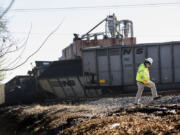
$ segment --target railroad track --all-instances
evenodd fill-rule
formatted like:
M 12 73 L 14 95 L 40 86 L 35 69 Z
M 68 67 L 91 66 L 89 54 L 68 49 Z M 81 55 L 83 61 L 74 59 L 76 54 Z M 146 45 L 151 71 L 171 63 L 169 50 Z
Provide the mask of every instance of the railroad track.
M 103 95 L 99 97 L 86 97 L 80 98 L 76 99 L 78 98 L 73 98 L 69 97 L 69 98 L 65 100 L 53 99 L 48 99 L 44 101 L 47 103 L 54 104 L 58 103 L 69 104 L 77 104 L 90 101 L 94 101 L 99 100 L 103 98 L 117 98 L 130 97 L 134 97 L 136 96 L 136 92 L 122 92 L 124 93 L 120 92 L 122 93 L 118 92 L 120 93 L 108 93 Z M 180 90 L 169 90 L 167 91 L 158 91 L 158 94 L 164 96 L 173 96 L 180 95 Z M 143 96 L 151 96 L 151 91 L 149 90 L 148 92 L 146 91 L 143 92 Z

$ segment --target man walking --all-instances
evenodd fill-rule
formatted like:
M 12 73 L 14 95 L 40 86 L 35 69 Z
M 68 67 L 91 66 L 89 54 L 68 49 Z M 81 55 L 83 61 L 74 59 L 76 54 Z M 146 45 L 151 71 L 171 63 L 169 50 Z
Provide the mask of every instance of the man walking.
M 149 70 L 148 68 L 152 65 L 153 61 L 153 59 L 152 58 L 148 58 L 144 60 L 146 61 L 145 62 L 141 64 L 138 68 L 137 74 L 136 77 L 137 84 L 138 88 L 138 92 L 137 92 L 135 100 L 135 104 L 140 104 L 140 99 L 141 97 L 145 86 L 151 88 L 152 96 L 153 100 L 159 99 L 161 97 L 159 96 L 158 96 L 156 88 L 155 83 L 150 80 Z

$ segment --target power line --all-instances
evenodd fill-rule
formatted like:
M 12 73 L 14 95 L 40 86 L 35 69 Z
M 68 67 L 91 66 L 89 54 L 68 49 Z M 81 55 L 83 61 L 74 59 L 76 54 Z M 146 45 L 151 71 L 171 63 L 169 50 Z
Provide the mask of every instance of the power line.
M 165 6 L 173 6 L 180 5 L 180 2 L 175 2 L 177 3 L 157 3 L 141 4 L 137 4 L 121 5 L 111 5 L 107 6 L 109 5 L 92 6 L 76 7 L 69 7 L 53 8 L 40 8 L 24 9 L 12 9 L 9 11 L 21 12 L 25 12 L 40 11 L 51 11 L 66 10 L 72 10 L 87 9 L 95 9 L 110 8 L 121 8 L 136 7 L 150 7 Z
M 25 32 L 19 32 L 13 31 L 9 33 L 15 34 L 19 34 L 22 35 L 20 34 L 25 35 L 29 33 Z M 30 34 L 33 35 L 41 35 L 39 36 L 43 35 L 47 35 L 49 33 L 45 33 L 35 32 Z M 54 33 L 54 35 L 73 35 L 73 33 Z

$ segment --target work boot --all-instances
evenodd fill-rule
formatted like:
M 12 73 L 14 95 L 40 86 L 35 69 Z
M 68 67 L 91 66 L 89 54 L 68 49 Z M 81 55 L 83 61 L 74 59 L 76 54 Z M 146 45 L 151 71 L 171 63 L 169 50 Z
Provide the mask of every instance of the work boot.
M 139 103 L 133 103 L 133 105 L 142 105 Z
M 161 97 L 163 96 L 159 95 L 156 97 L 152 99 L 155 100 L 162 98 Z

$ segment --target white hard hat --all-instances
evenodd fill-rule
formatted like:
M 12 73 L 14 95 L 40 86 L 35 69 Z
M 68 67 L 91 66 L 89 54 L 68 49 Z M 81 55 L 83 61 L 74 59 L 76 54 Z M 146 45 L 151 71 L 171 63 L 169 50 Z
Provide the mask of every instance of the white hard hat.
M 149 57 L 150 58 L 145 59 L 145 61 L 149 62 L 152 66 L 153 60 L 153 59 Z

